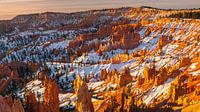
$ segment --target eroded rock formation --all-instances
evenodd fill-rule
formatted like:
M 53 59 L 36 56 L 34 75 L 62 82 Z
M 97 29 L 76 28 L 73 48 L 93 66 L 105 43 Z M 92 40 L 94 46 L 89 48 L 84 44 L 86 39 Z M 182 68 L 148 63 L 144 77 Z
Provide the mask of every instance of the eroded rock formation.
M 52 80 L 47 77 L 45 77 L 44 84 L 44 104 L 48 111 L 49 110 L 51 112 L 51 111 L 54 112 L 59 112 L 59 100 L 58 95 L 59 91 L 57 83 L 55 79 Z
M 125 87 L 126 88 L 122 88 L 118 91 L 113 94 L 110 98 L 110 102 L 105 105 L 105 107 L 100 110 L 97 111 L 100 112 L 105 111 L 114 112 L 133 112 L 137 110 L 135 110 L 136 108 L 136 100 L 134 95 L 130 93 L 131 92 L 127 90 L 129 89 Z
M 155 65 L 151 65 L 150 67 L 146 66 L 144 69 L 143 76 L 144 74 L 144 83 L 146 84 L 154 81 L 155 76 L 156 74 L 154 73 L 156 73 L 155 69 Z
M 94 112 L 94 108 L 93 105 L 91 101 L 91 96 L 88 90 L 87 84 L 82 80 L 80 75 L 79 74 L 77 78 L 74 82 L 74 86 L 75 94 L 77 98 L 76 104 L 76 108 L 78 112 Z
M 121 40 L 123 50 L 124 49 L 132 49 L 139 45 L 140 37 L 141 36 L 137 33 L 133 33 L 129 32 L 125 34 L 124 34 Z
M 101 70 L 100 79 L 100 80 L 104 80 L 108 82 L 115 83 L 119 86 L 117 87 L 122 87 L 128 84 L 132 81 L 133 78 L 130 74 L 130 69 L 128 68 L 124 68 L 124 70 L 120 72 L 119 72 L 115 69 L 110 72 L 109 70 L 108 73 L 105 69 Z
M 135 47 L 139 44 L 140 39 L 140 35 L 138 33 L 134 33 L 134 27 L 131 25 L 120 25 L 122 26 L 113 27 L 112 35 L 110 37 L 113 44 L 117 42 L 121 43 L 121 48 L 124 49 L 131 49 Z
M 171 41 L 169 37 L 164 35 L 163 35 L 159 38 L 158 43 L 158 48 L 160 49 L 164 46 Z
M 122 87 L 128 84 L 132 81 L 132 76 L 130 74 L 130 69 L 129 68 L 125 68 L 123 73 L 121 73 L 120 77 L 119 75 L 118 83 L 119 87 Z
M 45 110 L 45 105 L 39 101 L 37 101 L 34 93 L 30 92 L 29 92 L 25 94 L 25 98 L 26 110 L 28 112 L 46 112 L 44 111 L 48 112 L 50 110 Z
M 4 99 L 0 94 L 0 112 L 25 112 L 21 102 L 19 99 L 15 99 L 13 100 L 11 96 L 6 96 Z

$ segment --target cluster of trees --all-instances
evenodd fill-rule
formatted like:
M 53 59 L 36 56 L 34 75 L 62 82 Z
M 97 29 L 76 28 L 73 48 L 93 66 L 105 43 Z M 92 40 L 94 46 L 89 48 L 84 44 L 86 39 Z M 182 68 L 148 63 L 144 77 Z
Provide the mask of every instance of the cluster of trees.
M 172 14 L 168 17 L 173 18 L 189 18 L 196 19 L 200 19 L 200 12 L 194 12 L 190 11 L 192 12 L 181 12 L 173 14 Z

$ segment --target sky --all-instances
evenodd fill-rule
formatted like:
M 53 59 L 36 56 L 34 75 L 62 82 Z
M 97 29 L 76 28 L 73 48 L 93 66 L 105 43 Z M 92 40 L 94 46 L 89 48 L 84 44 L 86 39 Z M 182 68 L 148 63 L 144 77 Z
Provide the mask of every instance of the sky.
M 137 7 L 142 6 L 142 5 L 155 7 L 160 8 L 200 8 L 200 0 L 0 0 L 0 20 L 6 19 L 10 19 L 16 16 L 16 15 L 23 14 L 40 13 L 49 11 L 54 12 L 73 12 L 89 10 L 94 9 L 115 8 L 122 7 L 128 7 L 126 6 L 133 7 Z

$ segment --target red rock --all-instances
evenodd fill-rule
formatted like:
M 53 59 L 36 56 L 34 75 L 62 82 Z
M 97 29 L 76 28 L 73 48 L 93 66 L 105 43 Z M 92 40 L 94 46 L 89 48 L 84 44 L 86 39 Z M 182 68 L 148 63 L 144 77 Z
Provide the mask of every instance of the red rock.
M 88 34 L 80 35 L 76 38 L 79 40 L 84 41 L 82 42 L 89 41 L 90 41 L 99 37 L 98 36 L 96 33 L 90 33 Z
M 105 81 L 109 82 L 113 83 L 118 84 L 119 87 L 122 87 L 130 83 L 133 79 L 131 75 L 130 74 L 130 70 L 129 68 L 125 68 L 124 71 L 120 72 L 116 72 L 118 71 L 115 69 L 110 72 L 108 70 L 108 73 L 105 69 L 101 71 L 100 79 L 103 80 L 107 80 Z
M 0 94 L 0 112 L 25 112 L 21 102 L 19 99 L 13 101 L 11 98 L 12 97 L 3 98 Z
M 129 112 L 134 112 L 135 102 L 135 96 L 134 98 L 133 94 L 128 93 L 128 88 L 121 88 L 121 89 L 113 94 L 112 95 L 110 98 L 109 104 L 108 102 L 107 105 L 103 108 L 99 109 L 100 111 L 101 112 L 107 111 L 110 112 L 124 112 L 122 111 Z
M 4 65 L 0 66 L 0 76 L 2 77 L 6 75 L 10 75 L 12 71 L 8 66 L 7 66 Z
M 29 112 L 45 112 L 45 105 L 44 104 L 39 102 L 40 101 L 37 101 L 34 93 L 30 92 L 26 93 L 25 92 L 25 97 L 26 111 Z M 48 111 L 47 109 L 46 111 Z
M 18 79 L 19 77 L 18 71 L 17 70 L 13 70 L 11 73 L 10 78 L 14 79 Z
M 179 67 L 182 68 L 180 67 L 185 67 L 191 64 L 191 59 L 190 59 L 186 57 L 182 58 L 181 58 Z
M 161 85 L 162 84 L 167 80 L 168 76 L 167 72 L 168 72 L 166 68 L 161 68 L 161 69 L 158 74 L 158 75 L 155 76 L 154 85 L 157 86 Z
M 137 33 L 133 33 L 127 32 L 129 33 L 124 34 L 121 41 L 122 44 L 122 48 L 125 49 L 132 49 L 139 45 L 140 37 L 141 36 Z
M 59 112 L 59 100 L 58 95 L 59 91 L 58 86 L 56 80 L 51 80 L 47 77 L 45 77 L 44 84 L 44 104 L 47 109 L 48 110 L 54 112 Z
M 131 82 L 132 80 L 132 76 L 130 74 L 130 69 L 129 68 L 125 68 L 124 71 L 124 73 L 121 73 L 120 77 L 119 75 L 119 82 L 118 83 L 119 87 L 121 87 L 125 86 Z
M 153 82 L 155 78 L 156 73 L 155 68 L 155 64 L 153 67 L 151 64 L 151 67 L 147 67 L 147 65 L 144 69 L 143 76 L 144 74 L 144 83 L 147 84 Z
M 133 25 L 120 25 L 116 27 L 113 27 L 112 31 L 112 35 L 110 36 L 112 44 L 117 43 L 115 42 L 120 42 L 120 45 L 122 46 L 118 46 L 118 48 L 127 49 L 132 49 L 138 45 L 140 40 L 140 35 L 138 33 L 134 33 L 134 30 L 135 26 Z
M 153 27 L 150 27 L 146 30 L 145 35 L 145 36 L 149 36 L 151 33 L 153 29 L 151 28 Z
M 170 42 L 170 38 L 167 36 L 163 35 L 159 38 L 158 43 L 158 47 L 159 49 L 166 45 L 166 44 Z
M 90 14 L 90 15 L 82 19 L 82 20 L 79 24 L 80 27 L 90 27 L 96 22 L 100 19 L 99 18 L 98 16 L 94 14 Z
M 137 80 L 136 85 L 136 87 L 140 87 L 142 85 L 143 81 L 143 80 L 139 75 L 136 80 Z
M 108 36 L 112 33 L 112 26 L 110 25 L 101 25 L 98 30 L 97 33 L 101 39 L 102 38 Z
M 13 100 L 11 95 L 7 96 L 5 96 L 4 99 L 5 102 L 11 107 L 13 103 Z
M 107 77 L 107 73 L 106 69 L 102 69 L 104 70 L 101 70 L 100 76 L 100 80 L 105 80 Z
M 0 112 L 11 112 L 11 107 L 5 102 L 3 97 L 0 95 Z
M 67 48 L 70 49 L 76 48 L 77 47 L 81 45 L 82 41 L 80 40 L 71 40 L 69 43 Z
M 92 103 L 91 100 L 91 96 L 88 90 L 87 84 L 81 79 L 80 75 L 79 74 L 77 78 L 74 82 L 74 86 L 75 94 L 77 98 L 76 104 L 76 108 L 78 112 L 94 112 L 94 108 Z
M 17 100 L 14 100 L 14 102 L 12 106 L 12 112 L 25 112 L 21 102 L 18 98 Z
M 0 83 L 0 94 L 2 94 L 5 90 L 12 80 L 11 78 L 10 78 L 6 80 L 2 80 Z
M 44 80 L 44 76 L 45 76 L 43 72 L 41 70 L 38 74 L 38 79 L 40 80 Z

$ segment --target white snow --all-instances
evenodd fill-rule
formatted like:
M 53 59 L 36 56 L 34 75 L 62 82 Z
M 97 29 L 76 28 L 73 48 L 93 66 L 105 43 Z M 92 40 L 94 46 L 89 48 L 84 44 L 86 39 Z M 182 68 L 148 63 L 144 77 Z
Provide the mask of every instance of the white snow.
M 195 69 L 197 67 L 195 66 L 199 64 L 197 63 L 192 63 L 189 68 L 189 71 L 191 71 Z
M 66 41 L 58 42 L 50 44 L 50 46 L 47 46 L 51 49 L 65 49 L 68 45 L 69 41 L 68 40 L 64 40 Z
M 100 81 L 98 82 L 92 82 L 88 83 L 88 87 L 89 89 L 93 89 L 103 84 L 104 82 L 105 81 Z
M 199 76 L 200 74 L 200 70 L 196 70 L 198 71 L 191 72 L 189 73 L 193 75 L 191 76 Z
M 144 103 L 148 105 L 152 103 L 153 103 L 154 99 L 161 95 L 166 95 L 168 92 L 168 90 L 171 84 L 174 80 L 175 79 L 168 79 L 164 84 L 157 86 L 159 87 L 153 86 L 155 87 L 151 88 L 149 92 L 145 95 L 143 99 Z
M 61 107 L 70 106 L 66 108 L 70 108 L 75 106 L 75 100 L 76 98 L 74 94 L 72 93 L 64 93 L 66 94 L 61 93 L 59 94 L 60 106 L 58 107 Z

